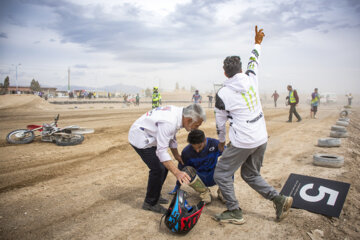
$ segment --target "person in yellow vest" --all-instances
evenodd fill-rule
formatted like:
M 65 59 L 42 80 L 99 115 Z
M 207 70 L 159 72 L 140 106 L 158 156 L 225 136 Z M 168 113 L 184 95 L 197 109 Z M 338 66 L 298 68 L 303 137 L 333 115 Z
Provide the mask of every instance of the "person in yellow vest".
M 161 95 L 158 90 L 158 87 L 154 87 L 153 89 L 152 100 L 152 109 L 159 107 L 161 104 Z
M 286 122 L 292 122 L 292 118 L 293 112 L 297 119 L 298 119 L 297 122 L 300 122 L 302 119 L 296 110 L 296 106 L 299 102 L 299 98 L 296 90 L 294 88 L 294 91 L 291 85 L 288 85 L 287 88 L 289 92 L 289 96 L 286 97 L 290 106 L 289 117 L 288 121 Z
M 315 88 L 314 91 L 311 96 L 312 96 L 311 105 L 310 118 L 314 118 L 314 119 L 316 118 L 317 108 L 320 103 L 320 98 L 318 92 L 318 88 Z

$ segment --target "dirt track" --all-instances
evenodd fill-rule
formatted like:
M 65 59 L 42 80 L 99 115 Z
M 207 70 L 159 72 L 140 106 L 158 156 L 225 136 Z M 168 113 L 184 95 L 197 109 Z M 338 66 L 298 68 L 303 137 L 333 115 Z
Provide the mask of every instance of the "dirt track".
M 9 104 L 0 109 L 0 239 L 158 239 L 181 238 L 170 233 L 164 225 L 159 229 L 159 223 L 161 215 L 142 210 L 141 206 L 145 195 L 148 171 L 145 165 L 128 143 L 127 134 L 130 126 L 135 119 L 148 110 L 149 106 L 124 108 L 118 105 L 75 106 L 55 106 L 40 102 L 41 107 L 35 108 L 28 106 L 18 105 L 14 108 Z M 306 233 L 317 228 L 324 231 L 325 239 L 360 239 L 360 192 L 358 171 L 360 164 L 360 108 L 352 109 L 351 119 L 352 125 L 348 127 L 350 138 L 343 140 L 341 148 L 325 149 L 316 147 L 317 138 L 329 136 L 330 128 L 337 120 L 340 107 L 320 106 L 319 119 L 308 119 L 308 107 L 300 107 L 300 113 L 304 119 L 301 123 L 285 123 L 289 109 L 283 108 L 276 109 L 270 108 L 264 109 L 270 137 L 262 169 L 262 176 L 277 189 L 281 190 L 290 173 L 302 174 L 347 182 L 352 184 L 340 218 L 329 218 L 302 210 L 292 209 L 289 217 L 280 223 L 275 222 L 275 212 L 270 201 L 265 200 L 243 182 L 239 173 L 235 177 L 235 189 L 247 222 L 241 226 L 228 224 L 221 225 L 211 219 L 212 215 L 226 209 L 216 198 L 216 187 L 212 188 L 214 199 L 213 203 L 205 208 L 197 226 L 187 235 L 188 239 L 310 239 Z M 59 126 L 76 125 L 94 128 L 96 133 L 85 136 L 85 140 L 81 145 L 69 147 L 59 147 L 54 144 L 37 141 L 26 145 L 11 145 L 6 143 L 5 135 L 12 130 L 24 127 L 28 124 L 39 124 L 50 121 L 60 112 Z M 338 169 L 323 168 L 312 165 L 312 156 L 316 153 L 331 153 L 345 156 L 345 167 Z M 213 111 L 208 108 L 207 115 L 208 121 L 200 127 L 210 137 L 216 137 Z M 172 189 L 175 183 L 175 177 L 169 174 L 163 189 L 163 196 L 169 198 L 166 193 Z M 186 130 L 181 130 L 177 135 L 180 151 L 186 144 Z M 191 194 L 189 202 L 193 204 L 200 200 L 188 186 L 183 188 Z

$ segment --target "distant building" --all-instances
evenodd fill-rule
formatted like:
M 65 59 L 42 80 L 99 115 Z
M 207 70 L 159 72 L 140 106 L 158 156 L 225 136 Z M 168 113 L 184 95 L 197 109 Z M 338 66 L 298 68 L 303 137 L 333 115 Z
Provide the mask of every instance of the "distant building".
M 17 86 L 18 87 L 14 86 L 9 86 L 8 89 L 7 94 L 17 94 L 16 90 L 20 94 L 31 94 L 34 92 L 29 88 L 31 87 Z
M 18 93 L 16 92 L 17 90 L 19 94 L 33 94 L 34 92 L 30 87 L 18 86 L 9 86 L 8 89 L 7 94 L 14 94 Z M 41 92 L 44 94 L 46 94 L 50 95 L 55 96 L 56 90 L 58 88 L 41 88 Z
M 55 96 L 56 94 L 56 89 L 58 88 L 41 88 L 41 91 L 45 94 L 49 95 L 50 96 Z

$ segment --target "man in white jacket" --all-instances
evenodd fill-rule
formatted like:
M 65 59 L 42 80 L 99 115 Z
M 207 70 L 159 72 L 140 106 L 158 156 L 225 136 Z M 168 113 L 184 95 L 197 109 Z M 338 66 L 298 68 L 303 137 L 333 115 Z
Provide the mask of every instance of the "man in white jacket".
M 186 172 L 180 171 L 172 161 L 171 157 L 167 151 L 169 147 L 175 159 L 183 164 L 183 162 L 177 148 L 176 134 L 181 128 L 185 128 L 188 132 L 198 128 L 206 118 L 205 112 L 199 104 L 192 104 L 185 108 L 173 106 L 158 107 L 146 113 L 134 122 L 130 129 L 128 137 L 129 142 L 150 170 L 149 175 L 146 196 L 142 208 L 148 210 L 163 214 L 167 210 L 159 204 L 165 204 L 169 201 L 160 197 L 162 186 L 167 176 L 168 170 L 173 173 L 181 184 L 189 184 L 192 179 Z
M 241 176 L 246 183 L 265 198 L 273 201 L 276 212 L 276 217 L 279 221 L 286 216 L 292 204 L 293 198 L 280 195 L 277 191 L 264 180 L 260 174 L 260 169 L 262 165 L 268 138 L 264 116 L 260 100 L 258 88 L 258 66 L 262 39 L 265 36 L 262 29 L 258 31 L 256 25 L 255 30 L 255 46 L 251 53 L 246 73 L 242 73 L 241 60 L 239 56 L 233 56 L 225 58 L 223 68 L 228 79 L 224 81 L 224 86 L 217 92 L 215 101 L 216 123 L 217 131 L 220 143 L 219 148 L 220 151 L 224 149 L 226 132 L 226 122 L 230 121 L 229 136 L 230 142 L 218 162 L 214 174 L 214 178 L 219 187 L 226 202 L 227 210 L 220 214 L 215 214 L 214 219 L 221 222 L 228 222 L 236 224 L 243 224 L 245 221 L 242 216 L 242 211 L 239 207 L 239 203 L 235 195 L 232 175 L 241 167 Z

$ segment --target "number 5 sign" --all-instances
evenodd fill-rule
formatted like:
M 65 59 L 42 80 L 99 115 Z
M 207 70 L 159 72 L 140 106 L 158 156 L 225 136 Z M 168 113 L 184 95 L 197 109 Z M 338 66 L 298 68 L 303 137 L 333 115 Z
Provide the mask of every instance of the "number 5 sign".
M 335 217 L 339 217 L 341 211 L 347 195 L 350 186 L 351 185 L 347 183 L 312 177 L 308 176 L 301 175 L 295 174 L 291 174 L 289 177 L 280 193 L 287 196 L 292 196 L 294 200 L 292 206 L 292 207 L 296 208 L 303 209 L 313 212 L 323 214 L 329 216 Z

